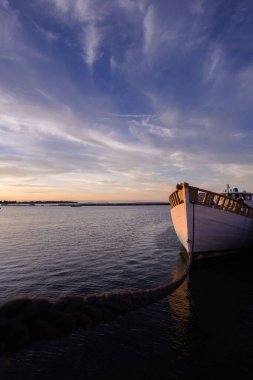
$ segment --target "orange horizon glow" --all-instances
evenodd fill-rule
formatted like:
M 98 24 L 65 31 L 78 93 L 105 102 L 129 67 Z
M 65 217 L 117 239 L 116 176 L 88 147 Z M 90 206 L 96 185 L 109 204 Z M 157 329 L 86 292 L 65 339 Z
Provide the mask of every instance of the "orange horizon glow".
M 98 193 L 88 192 L 90 193 L 73 193 L 69 194 L 64 192 L 48 192 L 46 195 L 45 192 L 37 192 L 33 194 L 28 194 L 20 192 L 0 192 L 0 201 L 15 201 L 19 202 L 26 201 L 24 202 L 35 201 L 74 201 L 93 202 L 100 201 L 98 202 L 119 201 L 130 201 L 143 202 L 147 201 L 162 202 L 167 202 L 170 193 L 169 189 L 166 193 L 165 191 L 159 193 L 155 192 L 146 192 L 134 191 L 130 193 L 129 192 L 109 193 L 104 192 Z

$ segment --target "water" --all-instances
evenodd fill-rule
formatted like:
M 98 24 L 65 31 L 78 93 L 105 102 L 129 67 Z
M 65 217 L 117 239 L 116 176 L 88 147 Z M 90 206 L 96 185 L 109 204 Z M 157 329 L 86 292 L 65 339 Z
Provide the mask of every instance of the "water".
M 193 378 L 217 379 L 232 376 L 245 379 L 253 377 L 253 292 L 252 269 L 253 260 L 249 255 L 241 259 L 235 258 L 217 263 L 204 264 L 193 268 L 187 282 L 171 296 L 152 306 L 90 331 L 79 331 L 57 342 L 38 343 L 30 349 L 15 355 L 8 365 L 1 364 L 0 373 L 1 379 L 125 379 L 186 379 Z M 62 294 L 85 295 L 92 292 L 139 287 L 144 288 L 161 284 L 171 279 L 180 264 L 179 244 L 174 232 L 167 206 L 83 207 L 77 208 L 49 206 L 45 207 L 9 207 L 2 208 L 0 215 L 0 260 L 1 264 L 0 287 L 0 304 L 19 294 L 45 295 L 54 300 Z

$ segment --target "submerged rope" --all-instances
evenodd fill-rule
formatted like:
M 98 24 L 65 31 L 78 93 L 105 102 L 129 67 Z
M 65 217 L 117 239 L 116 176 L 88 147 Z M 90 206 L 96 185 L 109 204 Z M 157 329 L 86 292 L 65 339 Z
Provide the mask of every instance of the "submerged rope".
M 192 261 L 192 255 L 189 255 L 188 261 L 184 270 L 180 277 L 170 283 L 155 288 L 145 289 L 136 289 L 114 292 L 108 292 L 90 295 L 86 297 L 76 296 L 66 296 L 61 298 L 54 303 L 45 298 L 20 297 L 12 300 L 4 305 L 0 309 L 0 355 L 7 356 L 26 348 L 33 343 L 40 340 L 51 340 L 60 338 L 73 332 L 78 329 L 87 329 L 92 328 L 102 323 L 106 323 L 137 309 L 151 304 L 157 302 L 174 291 L 182 284 L 189 273 Z

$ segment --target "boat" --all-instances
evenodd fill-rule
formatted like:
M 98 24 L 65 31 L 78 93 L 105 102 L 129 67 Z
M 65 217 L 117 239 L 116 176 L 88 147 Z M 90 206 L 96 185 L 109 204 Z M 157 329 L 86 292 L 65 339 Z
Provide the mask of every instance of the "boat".
M 193 260 L 197 260 L 207 258 L 214 257 L 229 253 L 245 250 L 253 247 L 253 194 L 245 191 L 239 192 L 237 188 L 230 189 L 228 184 L 226 191 L 218 193 L 192 186 L 185 182 L 176 185 L 176 190 L 171 193 L 169 197 L 170 206 L 172 221 L 177 235 L 186 252 L 193 255 Z

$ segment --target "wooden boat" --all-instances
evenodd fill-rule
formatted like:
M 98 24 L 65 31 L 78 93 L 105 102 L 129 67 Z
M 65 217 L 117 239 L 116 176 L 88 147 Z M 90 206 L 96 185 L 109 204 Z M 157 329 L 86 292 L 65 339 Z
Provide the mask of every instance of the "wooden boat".
M 182 183 L 176 186 L 176 190 L 170 194 L 169 200 L 170 204 L 172 221 L 177 235 L 182 245 L 188 253 L 192 253 L 194 259 L 198 259 L 217 256 L 235 251 L 243 250 L 248 248 L 253 247 L 253 220 L 252 193 L 243 192 L 239 193 L 238 191 L 232 192 L 217 193 L 191 186 L 187 183 Z

